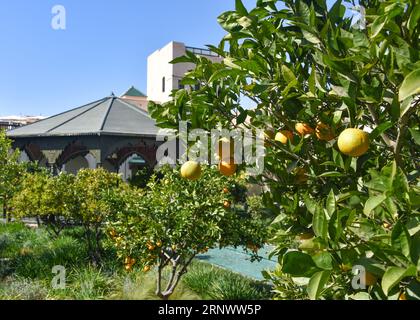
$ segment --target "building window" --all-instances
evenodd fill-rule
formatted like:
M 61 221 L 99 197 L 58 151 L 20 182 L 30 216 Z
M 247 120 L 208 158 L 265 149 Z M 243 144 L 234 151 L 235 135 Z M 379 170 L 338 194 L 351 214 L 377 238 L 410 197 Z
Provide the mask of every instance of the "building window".
M 179 89 L 183 89 L 186 87 L 182 84 L 182 80 L 178 80 L 178 87 Z
M 165 92 L 165 89 L 166 81 L 164 76 L 162 79 L 162 92 Z

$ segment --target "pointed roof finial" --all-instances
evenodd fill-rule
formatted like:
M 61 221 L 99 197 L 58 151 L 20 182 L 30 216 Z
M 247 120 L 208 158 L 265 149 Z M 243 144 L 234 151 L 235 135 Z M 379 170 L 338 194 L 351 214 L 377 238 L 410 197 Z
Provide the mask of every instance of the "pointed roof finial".
M 115 95 L 113 91 L 112 91 L 110 96 L 113 97 L 115 97 Z

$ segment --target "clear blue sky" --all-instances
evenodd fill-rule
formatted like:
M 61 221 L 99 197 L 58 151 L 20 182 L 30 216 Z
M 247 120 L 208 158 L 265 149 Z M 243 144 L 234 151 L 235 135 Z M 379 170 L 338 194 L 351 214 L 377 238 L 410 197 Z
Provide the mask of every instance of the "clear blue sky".
M 217 44 L 225 33 L 217 23 L 217 18 L 223 11 L 234 9 L 234 0 L 53 0 L 0 0 L 0 115 L 52 115 L 106 96 L 113 91 L 120 96 L 131 84 L 146 92 L 146 60 L 148 55 L 172 40 L 184 42 L 191 46 L 201 47 L 207 44 Z M 53 30 L 51 26 L 52 15 L 51 8 L 57 4 L 65 6 L 67 15 L 66 30 Z M 243 0 L 249 8 L 254 4 L 256 0 Z

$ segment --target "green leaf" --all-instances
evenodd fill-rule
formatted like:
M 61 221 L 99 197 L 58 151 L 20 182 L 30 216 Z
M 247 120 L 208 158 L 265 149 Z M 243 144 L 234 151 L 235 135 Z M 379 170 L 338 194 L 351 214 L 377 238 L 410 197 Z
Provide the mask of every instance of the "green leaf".
M 383 133 L 387 130 L 393 127 L 393 123 L 391 121 L 387 121 L 387 122 L 382 123 L 373 130 L 369 135 L 369 139 L 372 141 L 374 140 Z
M 331 8 L 328 14 L 328 15 L 330 19 L 333 23 L 338 23 L 343 20 L 342 19 L 344 15 L 346 10 L 345 6 L 342 5 L 342 1 L 341 0 L 337 1 L 336 1 L 334 5 Z
M 349 296 L 349 299 L 352 300 L 370 300 L 371 298 L 368 292 L 358 292 L 354 294 Z
M 391 243 L 393 248 L 398 251 L 402 252 L 406 257 L 410 257 L 410 250 L 411 242 L 410 235 L 406 227 L 399 220 L 395 225 L 392 231 L 391 238 Z
M 338 172 L 327 172 L 323 173 L 317 176 L 320 177 L 339 177 L 343 175 L 342 173 Z
M 315 76 L 316 78 L 316 72 L 315 67 L 316 66 L 312 65 L 310 77 L 309 76 L 308 82 L 309 88 L 311 93 L 315 95 L 316 93 L 316 81 Z
M 321 42 L 319 38 L 314 34 L 305 30 L 302 29 L 302 33 L 304 38 L 313 44 L 317 44 Z
M 248 114 L 248 110 L 241 108 L 240 109 L 239 108 L 240 112 L 240 113 L 236 120 L 237 125 L 243 124 L 246 119 Z
M 304 202 L 309 212 L 313 215 L 314 215 L 316 210 L 319 206 L 317 202 L 315 200 L 311 199 L 309 195 L 308 194 L 304 194 L 303 196 Z
M 309 281 L 309 283 L 307 289 L 308 294 L 310 299 L 313 300 L 317 300 L 321 295 L 330 277 L 330 272 L 328 271 L 321 271 L 314 274 Z
M 317 207 L 314 214 L 312 224 L 313 222 L 313 229 L 316 235 L 324 239 L 327 237 L 328 227 L 328 221 L 325 212 L 323 208 Z
M 239 14 L 243 16 L 244 16 L 248 15 L 248 12 L 246 8 L 242 2 L 241 0 L 235 0 L 235 9 L 237 12 Z
M 186 63 L 191 63 L 195 62 L 191 57 L 187 56 L 182 56 L 178 57 L 174 59 L 170 62 L 171 64 Z
M 283 264 L 282 271 L 293 276 L 300 277 L 310 277 L 313 273 L 317 271 L 317 267 L 313 261 L 311 256 L 305 253 L 297 251 L 292 251 L 285 254 L 283 258 Z
M 417 27 L 420 17 L 420 4 L 417 4 L 412 10 L 410 17 L 408 21 L 408 29 L 412 31 Z
M 284 78 L 287 83 L 294 82 L 296 81 L 296 77 L 292 71 L 285 65 L 283 65 L 281 66 L 282 74 Z
M 331 189 L 329 194 L 326 200 L 326 208 L 328 213 L 330 217 L 332 216 L 336 209 L 336 202 L 335 195 L 332 189 Z
M 388 294 L 392 288 L 396 286 L 400 281 L 407 277 L 416 276 L 416 266 L 412 265 L 407 268 L 395 267 L 388 267 L 385 272 L 382 279 L 381 285 L 385 295 L 389 295 Z
M 363 212 L 364 212 L 365 215 L 370 215 L 371 211 L 373 210 L 381 204 L 385 200 L 387 196 L 382 194 L 383 195 L 372 196 L 366 201 Z
M 420 216 L 412 216 L 408 221 L 406 225 L 406 227 L 410 235 L 411 237 L 420 231 Z
M 321 252 L 316 254 L 312 257 L 312 258 L 317 267 L 324 270 L 331 270 L 333 269 L 332 260 L 333 262 L 331 254 L 328 252 Z
M 230 76 L 234 77 L 241 73 L 239 72 L 241 71 L 234 69 L 219 69 L 210 77 L 209 82 L 214 82 L 224 78 L 230 77 Z
M 412 128 L 409 128 L 409 130 L 414 141 L 417 145 L 420 145 L 420 130 L 416 130 Z
M 418 94 L 420 93 L 420 68 L 418 69 L 413 71 L 407 75 L 401 85 L 399 92 L 399 101 L 402 101 L 413 95 Z
M 380 32 L 385 25 L 387 21 L 387 16 L 383 15 L 381 15 L 376 18 L 372 24 L 371 29 L 372 35 L 371 33 L 371 38 L 375 38 Z
M 303 1 L 298 1 L 297 6 L 299 16 L 302 18 L 306 25 L 310 26 L 310 10 L 307 4 Z

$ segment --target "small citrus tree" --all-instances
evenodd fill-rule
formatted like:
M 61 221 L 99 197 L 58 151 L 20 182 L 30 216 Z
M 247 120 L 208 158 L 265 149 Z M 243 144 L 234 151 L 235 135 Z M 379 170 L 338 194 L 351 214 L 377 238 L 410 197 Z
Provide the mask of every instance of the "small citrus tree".
M 73 189 L 75 177 L 71 174 L 61 173 L 56 176 L 52 176 L 50 172 L 45 169 L 39 169 L 32 173 L 25 173 L 18 191 L 15 195 L 12 200 L 13 215 L 18 218 L 33 217 L 40 219 L 46 224 L 47 230 L 51 230 L 55 236 L 59 235 L 72 215 L 72 205 L 74 202 L 74 191 Z
M 419 171 L 420 41 L 419 4 L 415 1 L 403 0 L 377 1 L 343 1 L 349 5 L 360 5 L 360 14 L 353 17 L 342 1 L 335 1 L 330 7 L 325 0 L 258 0 L 254 9 L 248 10 L 240 0 L 236 0 L 236 10 L 223 13 L 218 22 L 228 32 L 219 45 L 208 47 L 222 58 L 222 63 L 213 63 L 204 57 L 188 52 L 185 57 L 175 59 L 174 63 L 183 62 L 196 64 L 196 68 L 187 74 L 182 81 L 184 85 L 199 86 L 198 90 L 175 90 L 172 101 L 162 105 L 150 103 L 149 110 L 161 127 L 177 128 L 180 120 L 189 121 L 189 127 L 210 130 L 220 125 L 228 129 L 241 127 L 266 129 L 265 174 L 252 178 L 269 189 L 263 196 L 266 207 L 278 216 L 273 225 L 279 271 L 268 275 L 275 283 L 281 283 L 281 276 L 306 278 L 306 294 L 310 299 L 327 298 L 415 299 L 420 297 L 419 270 L 420 226 L 419 203 Z M 359 267 L 367 291 L 353 284 L 352 267 Z M 246 108 L 243 101 L 253 101 L 253 109 Z M 294 287 L 277 285 L 278 291 Z M 282 292 L 281 298 L 294 295 Z
M 101 243 L 103 236 L 103 226 L 107 213 L 110 211 L 106 199 L 109 193 L 119 193 L 120 188 L 123 188 L 124 184 L 119 174 L 111 173 L 102 168 L 97 169 L 81 169 L 75 178 L 72 188 L 72 196 L 69 203 L 67 204 L 70 208 L 71 216 L 77 223 L 81 224 L 84 230 L 84 235 L 93 264 L 98 264 L 101 262 L 103 250 Z
M 3 216 L 5 219 L 9 219 L 8 213 L 9 207 L 9 202 L 12 197 L 16 191 L 16 189 L 19 185 L 20 179 L 25 169 L 24 165 L 18 162 L 20 154 L 18 150 L 12 151 L 12 141 L 8 139 L 4 130 L 0 130 L 0 203 L 2 204 Z
M 179 171 L 165 166 L 159 173 L 164 178 L 158 179 L 154 176 L 144 190 L 127 188 L 110 195 L 109 200 L 111 211 L 107 225 L 107 232 L 110 236 L 127 271 L 139 266 L 145 273 L 157 266 L 157 286 L 156 295 L 163 299 L 168 299 L 174 291 L 180 280 L 197 254 L 207 252 L 210 248 L 232 246 L 251 243 L 261 247 L 264 243 L 264 233 L 243 209 L 242 205 L 235 200 L 239 197 L 230 191 L 236 189 L 237 183 L 231 178 L 222 177 L 214 168 L 204 168 L 201 179 L 194 181 L 190 181 L 180 177 Z M 169 269 L 169 278 L 165 278 L 166 269 Z

